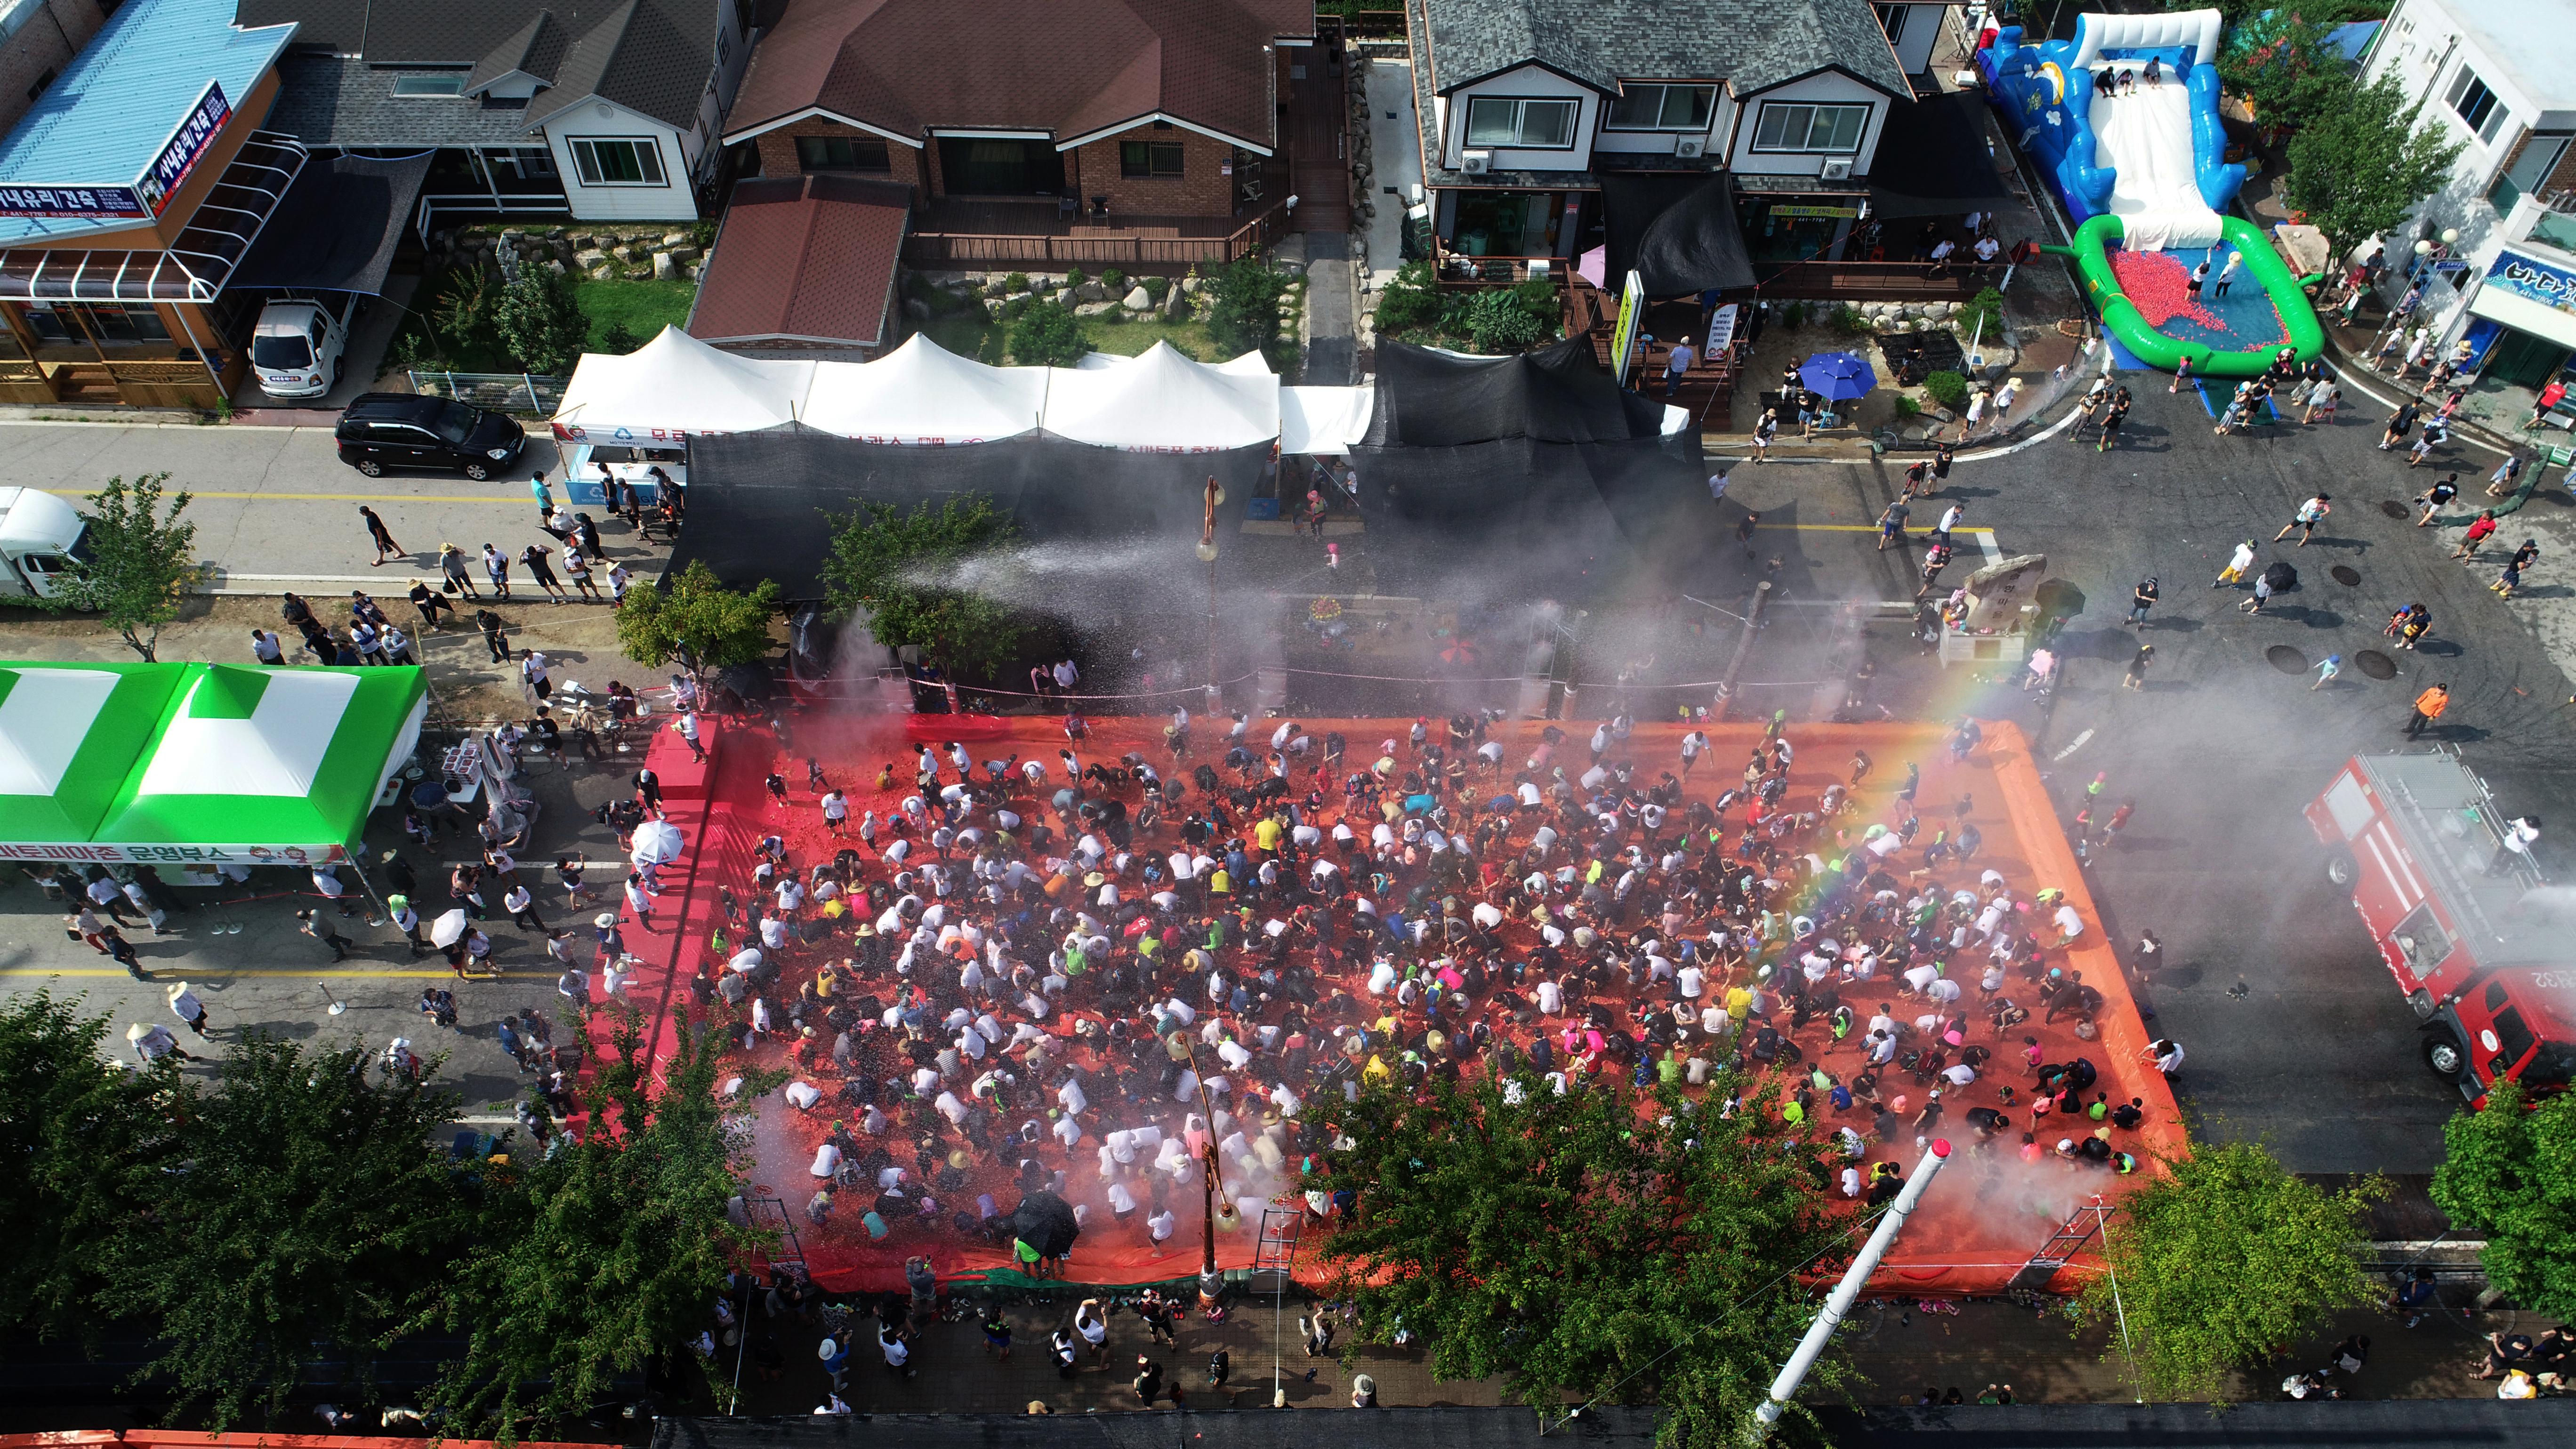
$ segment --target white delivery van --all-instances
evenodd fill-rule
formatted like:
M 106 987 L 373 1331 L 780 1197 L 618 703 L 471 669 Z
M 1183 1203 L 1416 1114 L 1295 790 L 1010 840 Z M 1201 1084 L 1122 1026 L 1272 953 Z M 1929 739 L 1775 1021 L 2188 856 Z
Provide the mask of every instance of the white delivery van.
M 74 560 L 87 558 L 84 549 L 85 522 L 69 500 L 32 488 L 0 487 L 0 596 L 55 597 Z
M 357 310 L 357 293 L 328 293 L 318 297 L 281 297 L 266 303 L 258 319 L 252 339 L 251 362 L 261 392 L 278 399 L 316 399 L 325 395 L 340 380 L 351 326 Z

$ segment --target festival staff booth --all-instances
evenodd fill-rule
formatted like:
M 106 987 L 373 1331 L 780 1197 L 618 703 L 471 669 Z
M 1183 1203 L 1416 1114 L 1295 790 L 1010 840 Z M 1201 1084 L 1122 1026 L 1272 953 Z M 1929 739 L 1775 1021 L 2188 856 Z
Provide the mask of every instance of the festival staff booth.
M 416 746 L 428 701 L 420 668 L 271 669 L 218 664 L 148 665 L 0 663 L 0 828 L 0 859 L 73 862 L 145 862 L 186 867 L 356 865 L 354 850 L 370 812 L 383 801 Z

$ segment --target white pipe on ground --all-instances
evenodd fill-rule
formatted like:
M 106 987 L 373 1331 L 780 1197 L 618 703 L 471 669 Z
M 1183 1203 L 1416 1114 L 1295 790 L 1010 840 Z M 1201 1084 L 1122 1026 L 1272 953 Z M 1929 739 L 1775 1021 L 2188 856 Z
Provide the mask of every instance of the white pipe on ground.
M 1757 1442 L 1768 1437 L 1808 1372 L 1894 1240 L 1905 1221 L 1952 1150 L 1949 1141 L 1935 1139 L 1913 1178 L 1906 1182 L 1772 1384 L 1767 1400 L 1758 1409 L 1751 1437 Z

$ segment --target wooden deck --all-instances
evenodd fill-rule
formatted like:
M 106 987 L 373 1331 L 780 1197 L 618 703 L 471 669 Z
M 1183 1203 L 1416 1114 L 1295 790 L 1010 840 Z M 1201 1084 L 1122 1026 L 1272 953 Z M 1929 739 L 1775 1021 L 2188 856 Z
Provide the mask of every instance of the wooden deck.
M 1345 83 L 1347 65 L 1337 28 L 1328 28 L 1315 46 L 1287 48 L 1289 102 L 1284 140 L 1295 194 L 1300 198 L 1293 224 L 1302 232 L 1348 232 L 1352 224 L 1351 187 L 1346 130 L 1348 104 Z
M 1728 424 L 1731 397 L 1741 372 L 1740 348 L 1730 347 L 1714 358 L 1702 356 L 1676 382 L 1668 395 L 1664 390 L 1664 369 L 1671 353 L 1668 342 L 1645 343 L 1629 375 L 1629 386 L 1643 394 L 1688 410 L 1706 426 L 1712 419 L 1721 429 Z M 1567 291 L 1567 335 L 1587 335 L 1604 370 L 1614 370 L 1613 348 L 1618 304 L 1615 296 L 1592 286 L 1588 279 L 1576 276 Z
M 1954 265 L 1936 270 L 1931 264 L 1910 262 L 1816 261 L 1754 264 L 1758 294 L 1770 300 L 1967 301 L 1988 287 L 1998 287 L 2007 268 L 2003 263 Z

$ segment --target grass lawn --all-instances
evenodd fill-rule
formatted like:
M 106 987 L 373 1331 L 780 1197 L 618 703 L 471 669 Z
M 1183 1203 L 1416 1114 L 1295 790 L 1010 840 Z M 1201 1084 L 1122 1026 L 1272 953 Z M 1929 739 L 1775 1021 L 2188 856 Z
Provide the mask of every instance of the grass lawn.
M 1132 356 L 1148 351 L 1156 341 L 1167 341 L 1184 354 L 1203 361 L 1218 361 L 1202 320 L 1172 322 L 1161 319 L 1108 323 L 1101 316 L 1079 319 L 1082 334 L 1100 352 Z M 1008 324 L 980 322 L 961 314 L 935 318 L 918 329 L 946 351 L 998 366 L 1005 361 Z
M 620 322 L 640 343 L 649 342 L 667 326 L 685 325 L 698 285 L 687 280 L 584 280 L 575 291 L 579 307 L 590 323 L 589 347 L 600 350 L 607 327 Z

